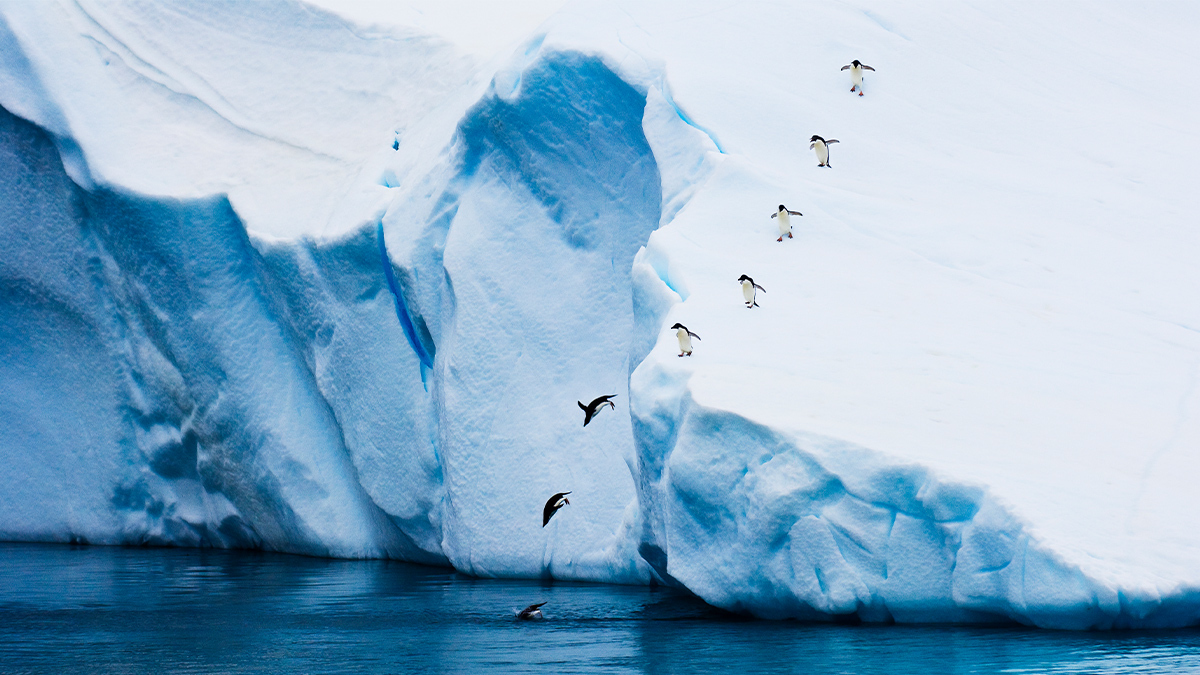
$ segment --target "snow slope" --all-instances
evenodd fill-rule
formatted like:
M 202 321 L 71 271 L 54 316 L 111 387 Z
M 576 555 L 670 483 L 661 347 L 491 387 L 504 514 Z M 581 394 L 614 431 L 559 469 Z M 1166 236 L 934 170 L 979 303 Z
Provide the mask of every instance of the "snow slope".
M 920 3 L 671 4 L 570 2 L 512 53 L 493 59 L 416 31 L 403 13 L 364 29 L 305 5 L 69 2 L 0 7 L 0 230 L 1 455 L 15 469 L 0 479 L 0 538 L 258 547 L 328 556 L 387 556 L 452 565 L 471 574 L 679 583 L 715 605 L 771 617 L 857 616 L 867 621 L 996 621 L 1069 628 L 1194 625 L 1200 617 L 1200 543 L 1190 527 L 1200 419 L 1194 172 L 1197 10 L 1187 5 Z M 585 428 L 575 401 L 613 392 L 619 405 Z M 839 67 L 855 57 L 875 67 L 860 99 Z M 547 495 L 568 489 L 573 501 L 543 530 L 537 517 Z M 782 244 L 770 215 L 780 202 L 805 214 Z M 701 336 L 692 358 L 679 358 L 671 325 L 679 320 Z M 840 139 L 825 170 L 806 147 L 810 134 Z M 748 312 L 735 279 L 744 273 L 768 289 Z

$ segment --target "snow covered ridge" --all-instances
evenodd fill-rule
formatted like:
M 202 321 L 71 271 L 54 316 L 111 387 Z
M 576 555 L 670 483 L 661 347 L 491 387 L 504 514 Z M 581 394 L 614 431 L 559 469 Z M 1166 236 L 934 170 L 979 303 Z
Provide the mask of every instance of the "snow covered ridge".
M 954 13 L 893 5 L 699 10 L 686 18 L 670 7 L 574 3 L 509 60 L 481 66 L 434 38 L 386 28 L 362 29 L 298 4 L 77 3 L 0 5 L 0 128 L 0 457 L 0 539 L 252 547 L 338 557 L 392 557 L 446 565 L 477 575 L 678 583 L 718 606 L 773 617 L 966 622 L 1004 618 L 1052 628 L 1183 626 L 1200 621 L 1200 548 L 1191 524 L 1197 429 L 1197 236 L 1176 189 L 1196 137 L 1182 133 L 1189 103 L 1125 75 L 1143 65 L 1105 51 L 1154 33 L 1158 43 L 1191 55 L 1189 21 L 1119 8 L 1096 9 L 1065 48 L 1036 34 L 1073 16 L 1055 5 Z M 1131 164 L 1078 131 L 1110 128 L 1099 112 L 1130 119 L 1156 118 L 1175 133 L 1175 143 Z M 1067 105 L 1040 79 L 1045 62 L 1062 66 L 1092 103 Z M 813 132 L 839 138 L 832 169 L 817 168 L 806 141 Z M 839 67 L 856 56 L 876 67 L 860 99 Z M 576 402 L 615 392 L 617 405 L 584 428 Z M 782 243 L 770 215 L 781 201 L 805 214 Z M 680 321 L 704 338 L 682 359 L 671 326 Z M 746 273 L 764 287 L 757 307 L 746 309 L 736 279 Z M 572 502 L 541 528 L 545 497 L 570 489 Z M 998 27 L 1032 31 L 1019 58 L 1008 46 L 1016 36 Z

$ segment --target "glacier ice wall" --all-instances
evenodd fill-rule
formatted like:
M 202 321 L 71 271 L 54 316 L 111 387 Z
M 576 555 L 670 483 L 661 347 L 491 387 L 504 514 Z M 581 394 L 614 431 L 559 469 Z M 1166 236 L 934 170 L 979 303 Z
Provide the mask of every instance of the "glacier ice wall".
M 567 53 L 540 60 L 511 92 L 487 94 L 464 118 L 443 163 L 415 193 L 400 194 L 382 221 L 331 243 L 253 241 L 226 199 L 168 200 L 75 185 L 63 170 L 52 137 L 10 114 L 4 114 L 5 268 L 7 326 L 4 405 L 15 421 L 4 452 L 24 462 L 0 490 L 0 534 L 3 538 L 256 547 L 333 556 L 385 556 L 444 563 L 478 574 L 646 580 L 646 570 L 618 533 L 633 502 L 632 435 L 626 404 L 585 429 L 575 401 L 610 392 L 627 401 L 632 312 L 629 272 L 634 255 L 660 221 L 661 191 L 658 170 L 641 125 L 646 98 L 593 57 Z M 547 495 L 567 489 L 576 505 L 542 530 L 539 511 Z M 56 396 L 66 396 L 57 406 L 31 405 Z
M 288 296 L 272 276 L 288 269 L 279 258 L 258 253 L 227 201 L 217 198 L 189 202 L 149 199 L 107 189 L 81 190 L 66 175 L 47 134 L 5 112 L 3 116 L 3 269 L 5 326 L 4 412 L 11 425 L 2 442 L 18 466 L 6 475 L 0 517 L 4 538 L 262 547 L 323 555 L 422 555 L 359 486 L 332 405 L 322 394 L 320 378 L 337 369 L 324 354 L 335 329 L 315 311 L 304 317 L 286 313 Z M 341 265 L 332 276 L 344 287 L 329 290 L 386 313 L 391 300 L 379 278 L 377 257 L 354 254 L 375 244 L 351 239 L 338 245 Z M 316 269 L 320 250 L 294 252 Z
M 382 220 L 401 300 L 401 319 L 414 325 L 413 355 L 432 360 L 428 401 L 437 422 L 436 445 L 446 489 L 443 551 L 457 568 L 479 574 L 517 574 L 644 579 L 645 570 L 614 536 L 635 496 L 628 468 L 634 448 L 626 403 L 584 429 L 577 403 L 607 393 L 628 401 L 629 351 L 633 322 L 629 272 L 634 255 L 659 222 L 662 192 L 657 166 L 641 125 L 647 99 L 596 58 L 574 53 L 555 53 L 539 60 L 506 87 L 498 86 L 466 114 L 444 162 L 418 187 L 398 197 Z M 546 496 L 570 489 L 572 504 L 543 531 L 539 515 Z

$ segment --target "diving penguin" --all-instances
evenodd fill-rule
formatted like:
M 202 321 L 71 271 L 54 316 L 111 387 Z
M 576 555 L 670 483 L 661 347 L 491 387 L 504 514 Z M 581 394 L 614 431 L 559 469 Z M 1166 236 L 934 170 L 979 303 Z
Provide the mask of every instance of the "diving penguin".
M 765 292 L 764 288 L 756 284 L 753 279 L 744 274 L 737 279 L 741 283 L 743 294 L 747 308 L 751 308 L 759 306 L 756 301 L 756 291 L 761 291 Z
M 692 338 L 700 340 L 699 336 L 691 332 L 684 326 L 680 323 L 677 323 L 671 327 L 676 333 L 681 352 L 678 356 L 691 356 L 693 351 L 691 342 Z
M 566 495 L 572 493 L 570 491 L 562 493 L 557 493 L 550 498 L 545 504 L 543 512 L 543 527 L 545 527 L 558 510 L 564 506 L 569 504 L 569 500 L 566 499 Z
M 777 241 L 782 243 L 785 234 L 788 238 L 793 238 L 791 228 L 790 215 L 795 215 L 802 216 L 803 214 L 797 211 L 790 211 L 781 203 L 777 212 L 772 214 L 770 218 L 778 218 L 778 223 L 780 235 Z
M 863 96 L 863 70 L 875 71 L 875 69 L 862 63 L 856 59 L 849 64 L 842 67 L 841 70 L 844 71 L 848 69 L 851 71 L 852 84 L 851 93 L 857 89 L 859 97 Z
M 583 425 L 586 427 L 590 422 L 606 405 L 615 410 L 615 404 L 610 400 L 618 395 L 607 395 L 598 397 L 585 406 L 581 401 L 577 401 L 578 405 L 585 413 L 585 417 Z
M 529 606 L 517 614 L 517 619 L 522 620 L 536 620 L 545 619 L 540 609 L 544 605 L 548 602 L 541 602 Z
M 819 166 L 824 167 L 831 168 L 829 161 L 829 150 L 828 145 L 840 142 L 836 139 L 832 139 L 826 140 L 817 135 L 813 135 L 810 140 L 810 149 L 815 149 L 817 157 L 819 161 Z

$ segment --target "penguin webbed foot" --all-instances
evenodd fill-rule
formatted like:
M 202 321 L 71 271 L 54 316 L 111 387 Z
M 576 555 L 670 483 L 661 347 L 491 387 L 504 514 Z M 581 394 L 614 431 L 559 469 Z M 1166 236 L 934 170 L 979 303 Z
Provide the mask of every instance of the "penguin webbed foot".
M 777 242 L 781 242 L 783 241 L 783 237 L 781 235 L 777 240 Z M 790 238 L 790 235 L 789 236 Z
M 787 236 L 790 239 L 794 238 L 792 234 L 792 233 L 789 232 Z M 780 241 L 782 241 L 782 237 L 781 236 Z

